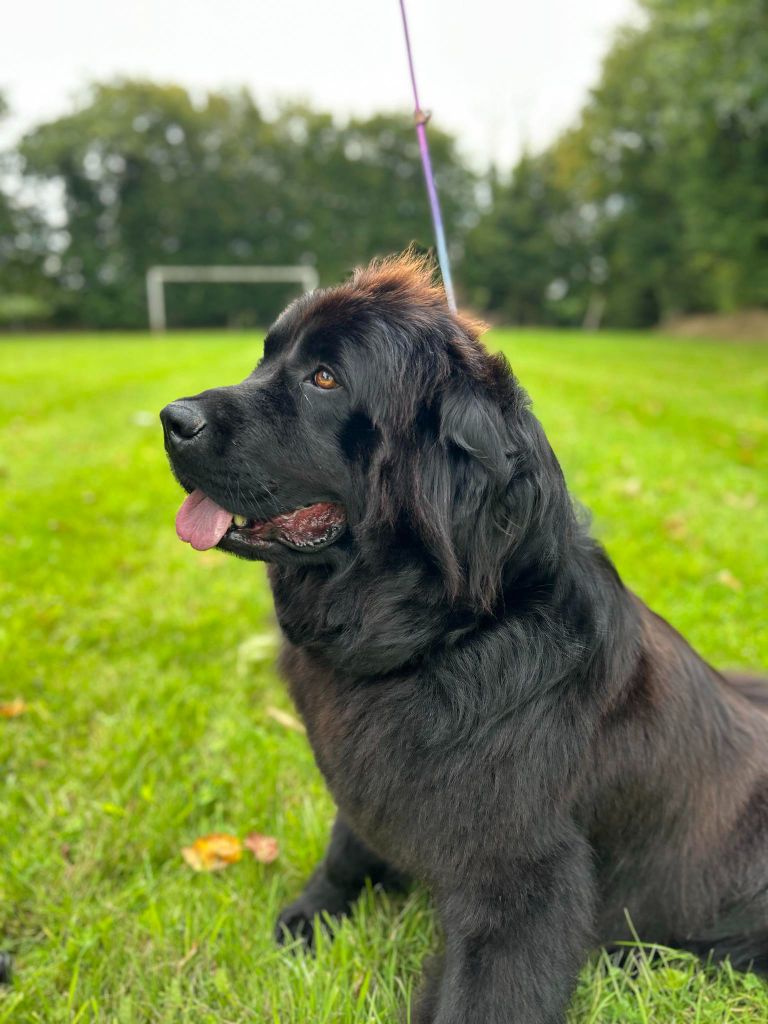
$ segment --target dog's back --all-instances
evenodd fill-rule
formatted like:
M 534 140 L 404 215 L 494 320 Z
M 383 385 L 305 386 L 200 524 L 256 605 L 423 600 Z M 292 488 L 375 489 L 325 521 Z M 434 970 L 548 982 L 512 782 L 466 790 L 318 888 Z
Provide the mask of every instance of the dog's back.
M 722 959 L 727 957 L 740 969 L 768 971 L 768 678 L 740 672 L 720 673 L 703 660 L 671 626 L 642 606 L 644 656 L 629 694 L 635 714 L 620 713 L 601 736 L 601 751 L 622 768 L 595 806 L 608 817 L 594 821 L 592 837 L 602 898 L 600 936 L 603 941 L 630 940 L 635 932 L 646 940 Z
M 721 673 L 730 685 L 742 696 L 749 700 L 759 711 L 768 713 L 768 677 L 755 675 L 738 671 L 728 671 Z

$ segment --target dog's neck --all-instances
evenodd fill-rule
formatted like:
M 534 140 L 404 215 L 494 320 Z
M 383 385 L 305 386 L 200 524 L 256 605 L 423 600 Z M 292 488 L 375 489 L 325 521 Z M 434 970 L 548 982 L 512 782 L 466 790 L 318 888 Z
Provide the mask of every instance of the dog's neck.
M 479 633 L 514 621 L 517 629 L 541 630 L 541 620 L 545 618 L 551 642 L 573 650 L 573 639 L 580 638 L 586 657 L 595 660 L 607 634 L 633 615 L 630 598 L 603 549 L 579 528 L 568 544 L 542 562 L 531 559 L 521 564 L 510 559 L 502 575 L 502 585 L 492 611 L 477 609 L 461 599 L 449 599 L 441 576 L 423 561 L 404 559 L 398 567 L 384 567 L 355 558 L 344 570 L 304 567 L 288 569 L 271 566 L 269 572 L 279 624 L 287 640 L 340 673 L 359 678 L 370 678 L 408 670 L 443 648 L 469 642 Z

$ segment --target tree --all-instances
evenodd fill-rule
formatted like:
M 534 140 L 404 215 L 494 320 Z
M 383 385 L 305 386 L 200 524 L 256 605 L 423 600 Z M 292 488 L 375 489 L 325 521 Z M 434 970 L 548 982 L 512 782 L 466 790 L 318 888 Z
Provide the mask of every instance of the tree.
M 3 152 L 0 156 L 0 325 L 10 324 L 14 326 L 43 321 L 49 317 L 52 308 L 46 294 L 48 290 L 42 272 L 42 262 L 45 252 L 41 221 L 30 209 L 13 198 L 4 182 L 5 178 L 18 179 L 15 155 Z M 0 121 L 9 111 L 4 97 L 0 94 Z
M 326 282 L 336 280 L 356 262 L 406 246 L 412 239 L 430 240 L 431 232 L 412 127 L 407 119 L 388 114 L 338 125 L 331 116 L 300 105 L 284 106 L 272 120 L 265 118 L 248 92 L 210 95 L 199 105 L 181 87 L 131 81 L 96 85 L 76 112 L 37 128 L 24 139 L 21 148 L 27 173 L 43 180 L 60 182 L 64 192 L 67 236 L 59 280 L 79 321 L 92 326 L 145 326 L 144 274 L 153 263 L 312 263 Z M 265 322 L 278 311 L 291 291 L 283 287 L 216 286 L 178 289 L 170 295 L 171 321 L 182 326 L 249 319 Z M 474 178 L 457 159 L 452 138 L 433 130 L 432 145 L 448 220 L 460 231 L 474 200 Z
M 580 126 L 556 144 L 553 153 L 576 196 L 596 211 L 595 233 L 607 268 L 607 316 L 613 323 L 644 324 L 680 311 L 726 311 L 746 305 L 768 305 L 768 192 L 765 187 L 768 164 L 768 15 L 764 0 L 644 0 L 645 26 L 623 32 L 606 58 L 600 82 L 583 111 Z
M 562 135 L 542 156 L 523 158 L 508 183 L 492 185 L 490 207 L 468 241 L 464 276 L 473 282 L 473 295 L 493 312 L 521 321 L 579 321 L 589 308 L 602 307 L 606 323 L 642 327 L 679 312 L 720 311 L 768 304 L 768 11 L 764 0 L 642 0 L 645 24 L 621 32 L 605 59 L 600 80 L 587 102 L 577 125 Z
M 552 155 L 546 153 L 540 156 L 524 155 L 507 180 L 501 180 L 494 170 L 490 176 L 489 206 L 467 238 L 462 276 L 470 302 L 480 308 L 492 311 L 506 322 L 521 324 L 578 322 L 584 314 L 588 300 L 587 284 L 591 271 L 591 251 L 584 225 L 574 210 L 570 196 L 557 183 Z
M 478 180 L 461 161 L 451 136 L 430 128 L 433 157 L 454 256 L 465 256 L 456 276 L 468 299 L 478 308 L 512 322 L 580 323 L 603 311 L 604 323 L 642 327 L 679 312 L 720 311 L 768 304 L 768 20 L 767 0 L 640 0 L 645 22 L 619 33 L 577 123 L 542 154 L 526 154 L 508 177 L 489 172 L 482 209 L 478 208 Z M 22 280 L 25 288 L 46 288 L 38 267 L 44 254 L 47 278 L 57 285 L 57 318 L 94 326 L 145 326 L 144 274 L 152 263 L 309 263 L 318 267 L 323 283 L 339 280 L 356 262 L 433 238 L 411 118 L 387 114 L 344 122 L 304 105 L 288 104 L 267 118 L 249 93 L 213 93 L 197 104 L 182 87 L 135 81 L 95 84 L 72 113 L 34 129 L 23 141 L 14 168 L 30 182 L 57 183 L 64 197 L 64 225 L 0 196 L 0 285 Z M 169 290 L 170 321 L 181 326 L 224 322 L 267 322 L 289 297 L 289 287 L 187 286 Z

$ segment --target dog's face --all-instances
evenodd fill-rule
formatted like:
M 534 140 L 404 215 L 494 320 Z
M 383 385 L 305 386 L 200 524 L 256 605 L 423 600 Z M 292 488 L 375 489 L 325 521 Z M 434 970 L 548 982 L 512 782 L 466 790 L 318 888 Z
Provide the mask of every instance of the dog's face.
M 216 546 L 243 557 L 275 561 L 329 561 L 329 549 L 343 540 L 350 522 L 360 519 L 359 497 L 365 472 L 363 449 L 374 446 L 377 432 L 361 409 L 360 382 L 365 379 L 365 355 L 343 331 L 327 331 L 313 322 L 310 310 L 293 310 L 276 324 L 267 336 L 263 359 L 249 377 L 236 386 L 216 388 L 170 404 L 162 412 L 166 449 L 176 476 L 190 494 L 179 513 L 177 527 L 181 537 L 200 549 Z
M 476 326 L 451 314 L 419 261 L 404 259 L 371 265 L 344 285 L 300 299 L 287 309 L 269 332 L 262 361 L 244 382 L 173 402 L 161 412 L 167 450 L 174 473 L 189 494 L 176 519 L 179 536 L 200 550 L 216 546 L 242 557 L 288 564 L 337 565 L 381 547 L 390 566 L 398 556 L 420 558 L 438 568 L 454 593 L 464 584 L 485 605 L 514 537 L 512 527 L 520 528 L 541 511 L 534 482 L 546 460 L 531 459 L 541 441 L 521 390 L 503 359 L 490 356 L 478 342 Z

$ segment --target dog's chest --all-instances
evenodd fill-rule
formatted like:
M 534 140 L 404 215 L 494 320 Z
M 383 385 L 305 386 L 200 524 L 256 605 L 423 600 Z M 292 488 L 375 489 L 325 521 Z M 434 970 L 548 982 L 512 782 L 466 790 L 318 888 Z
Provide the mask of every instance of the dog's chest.
M 337 805 L 358 835 L 394 864 L 413 869 L 408 837 L 417 826 L 414 816 L 424 814 L 424 788 L 430 784 L 420 747 L 419 724 L 415 722 L 407 682 L 396 688 L 383 682 L 378 686 L 344 686 L 329 669 L 323 667 L 296 648 L 288 645 L 281 656 L 281 667 L 293 699 L 305 723 L 314 755 Z

